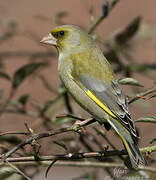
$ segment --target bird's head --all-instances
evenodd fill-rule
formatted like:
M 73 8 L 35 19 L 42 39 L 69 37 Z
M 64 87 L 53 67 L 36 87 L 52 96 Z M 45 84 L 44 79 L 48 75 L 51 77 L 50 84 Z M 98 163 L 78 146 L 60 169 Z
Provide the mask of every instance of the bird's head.
M 75 48 L 78 49 L 80 47 L 84 47 L 90 38 L 87 33 L 78 27 L 73 25 L 61 25 L 63 26 L 58 26 L 53 29 L 49 34 L 49 35 L 43 38 L 40 42 L 46 44 L 56 46 L 59 51 L 60 52 L 68 50 L 74 50 Z

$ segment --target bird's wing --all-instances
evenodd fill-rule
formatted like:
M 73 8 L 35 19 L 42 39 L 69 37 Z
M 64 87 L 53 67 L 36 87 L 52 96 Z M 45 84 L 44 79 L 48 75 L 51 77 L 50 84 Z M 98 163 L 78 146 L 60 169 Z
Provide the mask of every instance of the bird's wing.
M 135 137 L 137 137 L 137 135 L 135 127 L 129 113 L 128 108 L 128 104 L 125 96 L 120 86 L 117 81 L 118 80 L 112 80 L 108 83 L 103 80 L 91 77 L 91 76 L 84 75 L 82 76 L 77 76 L 75 77 L 71 75 L 71 76 L 76 83 L 80 86 L 91 99 L 103 109 L 111 116 L 118 119 L 131 134 Z

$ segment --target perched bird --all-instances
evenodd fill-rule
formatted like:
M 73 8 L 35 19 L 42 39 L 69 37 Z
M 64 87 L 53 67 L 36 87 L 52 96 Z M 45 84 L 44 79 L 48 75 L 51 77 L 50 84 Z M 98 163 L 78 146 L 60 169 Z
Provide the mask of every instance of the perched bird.
M 66 88 L 76 101 L 81 106 L 92 115 L 95 119 L 101 123 L 105 123 L 107 128 L 113 127 L 122 140 L 125 147 L 129 155 L 130 161 L 129 167 L 136 169 L 140 165 L 145 165 L 145 161 L 137 145 L 136 140 L 138 137 L 132 120 L 128 108 L 128 104 L 125 96 L 118 82 L 115 78 L 115 76 L 109 63 L 98 46 L 95 43 L 90 35 L 79 27 L 72 25 L 63 25 L 55 28 L 50 32 L 48 36 L 43 38 L 41 41 L 41 43 L 52 45 L 56 47 L 58 51 L 59 55 L 58 66 L 58 71 L 61 79 Z

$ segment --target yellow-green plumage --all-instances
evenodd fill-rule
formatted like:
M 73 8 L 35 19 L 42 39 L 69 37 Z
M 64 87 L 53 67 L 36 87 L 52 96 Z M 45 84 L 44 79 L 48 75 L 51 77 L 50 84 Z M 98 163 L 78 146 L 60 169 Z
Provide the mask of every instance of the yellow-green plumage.
M 86 50 L 88 51 L 83 51 L 70 56 L 70 58 L 72 61 L 73 66 L 73 70 L 72 74 L 76 76 L 77 75 L 82 75 L 82 76 L 86 74 L 86 73 L 90 76 L 101 79 L 107 82 L 111 82 L 110 81 L 115 79 L 112 71 L 110 71 L 110 66 L 106 60 L 105 60 L 102 62 L 101 62 L 97 60 L 99 55 L 93 54 L 93 50 L 91 49 Z
M 43 43 L 55 45 L 59 52 L 59 56 L 58 69 L 60 77 L 65 86 L 70 93 L 73 97 L 81 106 L 98 120 L 102 123 L 106 121 L 111 125 L 121 138 L 130 157 L 131 167 L 136 169 L 140 165 L 145 165 L 145 162 L 138 148 L 135 140 L 137 137 L 136 131 L 130 116 L 127 103 L 126 98 L 122 90 L 114 76 L 114 74 L 108 62 L 104 56 L 102 52 L 97 46 L 89 35 L 84 31 L 77 26 L 69 25 L 65 25 L 57 27 L 52 30 L 50 35 L 42 40 Z M 53 35 L 56 39 L 54 41 Z

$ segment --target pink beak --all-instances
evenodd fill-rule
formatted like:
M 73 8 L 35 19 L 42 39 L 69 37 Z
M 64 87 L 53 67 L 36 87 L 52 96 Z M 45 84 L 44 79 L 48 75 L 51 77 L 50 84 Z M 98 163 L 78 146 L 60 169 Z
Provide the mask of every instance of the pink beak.
M 51 45 L 57 45 L 57 39 L 53 36 L 52 35 L 50 32 L 49 35 L 45 37 L 44 36 L 40 42 L 41 43 Z

